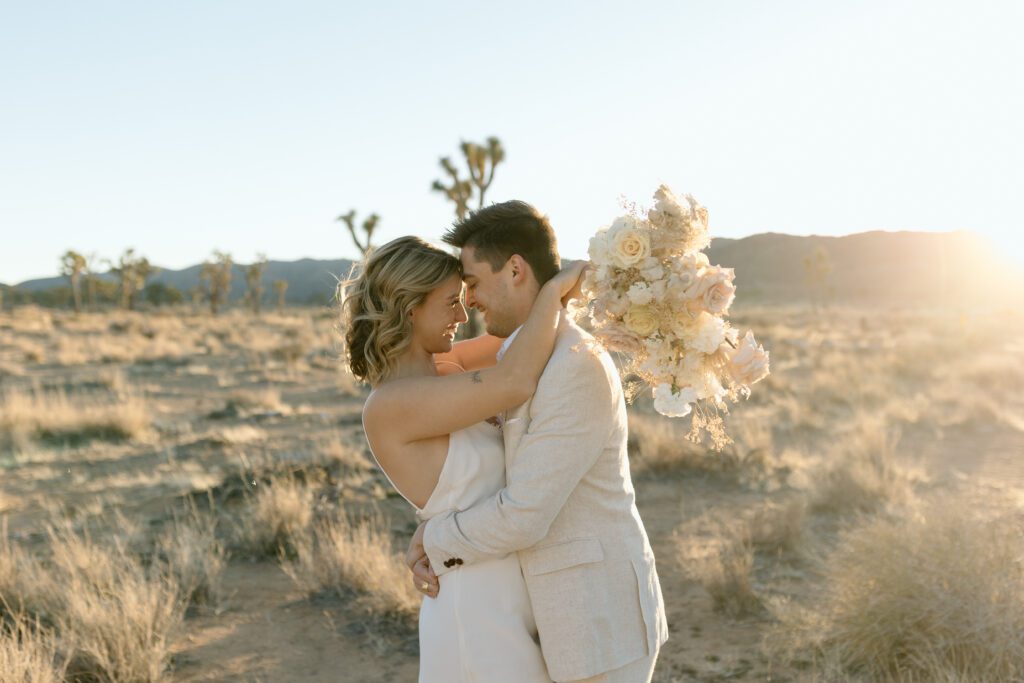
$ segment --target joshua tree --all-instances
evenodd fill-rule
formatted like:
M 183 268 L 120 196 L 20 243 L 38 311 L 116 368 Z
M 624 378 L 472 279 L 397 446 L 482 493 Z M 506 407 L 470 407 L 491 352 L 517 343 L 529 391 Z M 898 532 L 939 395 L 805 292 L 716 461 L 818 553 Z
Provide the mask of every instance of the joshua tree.
M 216 315 L 221 305 L 227 303 L 231 282 L 233 262 L 230 254 L 216 250 L 213 253 L 213 260 L 205 262 L 201 269 L 200 278 L 205 284 L 206 291 L 210 304 L 211 315 Z
M 354 243 L 364 256 L 373 250 L 372 240 L 373 234 L 379 222 L 380 218 L 378 214 L 373 213 L 363 221 L 361 228 L 365 235 L 365 241 L 361 241 L 357 233 L 356 220 L 356 211 L 353 209 L 346 214 L 339 216 L 336 220 L 344 222 Z
M 147 279 L 158 271 L 145 257 L 137 256 L 133 248 L 127 248 L 117 263 L 107 261 L 110 267 L 110 272 L 118 276 L 121 296 L 121 304 L 124 309 L 133 310 L 136 294 L 144 288 Z
M 204 286 L 198 285 L 189 289 L 188 292 L 190 296 L 194 310 L 198 311 L 205 293 Z
M 285 306 L 285 299 L 289 284 L 287 280 L 280 279 L 273 282 L 273 287 L 277 295 L 277 304 L 278 312 L 282 312 Z
M 824 247 L 818 246 L 812 253 L 804 257 L 803 262 L 805 273 L 805 282 L 808 288 L 813 307 L 817 311 L 818 305 L 826 302 L 831 289 L 828 285 L 828 276 L 833 269 L 829 253 Z
M 493 136 L 488 138 L 484 145 L 463 141 L 459 146 L 465 160 L 469 175 L 467 179 L 460 178 L 459 171 L 449 157 L 442 157 L 439 163 L 448 176 L 448 184 L 440 180 L 435 180 L 432 189 L 443 194 L 453 202 L 456 216 L 460 220 L 464 219 L 469 209 L 469 205 L 475 194 L 477 199 L 477 208 L 483 208 L 485 195 L 493 181 L 496 168 L 505 158 L 505 151 L 499 139 Z
M 459 146 L 465 160 L 469 175 L 467 179 L 460 178 L 459 171 L 449 157 L 442 157 L 439 162 L 448 177 L 448 184 L 440 180 L 435 180 L 432 189 L 445 195 L 454 205 L 454 209 L 457 220 L 464 220 L 469 212 L 469 205 L 475 193 L 477 208 L 483 208 L 485 195 L 493 181 L 496 167 L 505 160 L 505 152 L 499 138 L 492 136 L 483 145 L 464 141 Z M 480 323 L 475 311 L 470 309 L 467 323 L 463 330 L 465 337 L 470 338 L 478 336 Z
M 263 254 L 258 254 L 255 262 L 245 268 L 246 286 L 246 298 L 255 316 L 259 316 L 260 312 L 264 289 L 262 282 L 263 274 L 267 264 L 267 257 Z
M 61 274 L 69 279 L 72 292 L 74 310 L 77 313 L 81 311 L 82 304 L 81 289 L 81 278 L 83 273 L 87 267 L 87 261 L 85 257 L 79 253 L 72 250 L 68 250 L 61 256 Z
M 91 253 L 85 256 L 85 268 L 83 272 L 84 277 L 89 308 L 96 311 L 97 300 L 98 270 L 99 272 L 100 259 L 95 253 Z

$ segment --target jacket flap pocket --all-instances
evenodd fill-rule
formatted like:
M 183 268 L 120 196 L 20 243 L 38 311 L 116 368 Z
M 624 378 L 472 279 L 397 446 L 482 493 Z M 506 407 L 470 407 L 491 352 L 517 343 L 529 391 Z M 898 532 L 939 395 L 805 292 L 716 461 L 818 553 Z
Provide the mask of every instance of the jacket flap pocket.
M 535 575 L 552 572 L 578 565 L 602 561 L 604 557 L 602 546 L 597 538 L 584 538 L 545 547 L 535 550 L 528 564 L 528 574 Z

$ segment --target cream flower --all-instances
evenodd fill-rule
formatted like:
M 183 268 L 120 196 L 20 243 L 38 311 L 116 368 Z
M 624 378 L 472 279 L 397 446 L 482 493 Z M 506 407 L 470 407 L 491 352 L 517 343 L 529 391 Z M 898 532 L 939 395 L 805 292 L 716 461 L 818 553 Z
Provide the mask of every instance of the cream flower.
M 615 319 L 620 318 L 628 308 L 628 301 L 615 292 L 616 291 L 603 291 L 598 297 L 594 298 L 594 312 L 599 313 L 607 319 Z
M 630 216 L 625 216 L 615 220 L 609 231 L 608 241 L 611 261 L 616 265 L 622 268 L 628 268 L 638 264 L 650 255 L 650 239 L 637 220 Z
M 755 341 L 752 331 L 748 330 L 746 334 L 740 341 L 738 346 L 730 357 L 729 371 L 735 381 L 740 384 L 747 386 L 751 385 L 765 378 L 769 373 L 769 353 Z
M 649 282 L 653 282 L 662 278 L 665 273 L 664 269 L 659 259 L 652 257 L 647 257 L 644 261 L 639 264 L 640 273 L 643 278 Z
M 611 261 L 608 239 L 608 229 L 602 229 L 590 239 L 588 250 L 588 255 L 592 263 L 598 266 L 603 266 L 608 265 Z
M 715 352 L 724 341 L 726 337 L 727 325 L 723 319 L 703 311 L 698 317 L 695 327 L 695 334 L 688 340 L 688 346 L 703 353 L 710 354 Z
M 694 335 L 696 331 L 697 319 L 686 308 L 678 310 L 673 310 L 670 316 L 666 322 L 666 325 L 671 334 L 681 339 L 685 339 Z
M 712 266 L 702 270 L 696 280 L 686 291 L 686 297 L 700 301 L 700 305 L 707 311 L 713 314 L 720 315 L 726 312 L 735 298 L 734 269 Z
M 667 383 L 663 383 L 656 386 L 653 393 L 654 407 L 657 412 L 668 417 L 684 417 L 692 411 L 691 404 L 697 400 L 697 396 L 691 388 L 684 388 L 678 392 L 674 392 L 671 385 Z
M 667 290 L 667 284 L 665 280 L 659 279 L 650 283 L 650 290 L 655 300 L 660 300 L 665 297 Z
M 632 332 L 642 337 L 648 336 L 656 331 L 658 327 L 658 318 L 655 311 L 652 307 L 645 305 L 634 305 L 629 308 L 625 314 L 624 322 L 627 328 Z
M 644 282 L 635 282 L 628 291 L 627 295 L 631 303 L 637 305 L 645 305 L 650 303 L 654 300 L 654 295 L 650 287 Z
M 655 205 L 648 213 L 648 219 L 653 223 L 661 227 L 671 223 L 676 223 L 689 217 L 689 207 L 684 207 L 666 185 L 661 184 L 654 195 Z

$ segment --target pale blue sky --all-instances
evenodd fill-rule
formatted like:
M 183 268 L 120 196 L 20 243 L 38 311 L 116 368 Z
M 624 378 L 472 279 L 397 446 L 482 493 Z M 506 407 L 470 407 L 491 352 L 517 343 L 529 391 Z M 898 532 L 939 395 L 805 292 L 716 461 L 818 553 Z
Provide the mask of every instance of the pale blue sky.
M 619 195 L 645 203 L 659 182 L 693 194 L 709 208 L 713 235 L 739 237 L 763 231 L 836 235 L 875 229 L 976 230 L 1024 265 L 1020 196 L 1024 181 L 1024 47 L 1024 2 L 1008 1 L 748 2 L 466 2 L 44 1 L 0 3 L 0 282 L 56 274 L 58 256 L 68 247 L 113 258 L 129 245 L 164 267 L 190 266 L 220 247 L 244 263 L 261 251 L 276 259 L 353 257 L 355 250 L 335 217 L 351 208 L 382 214 L 380 242 L 410 232 L 435 240 L 452 219 L 450 204 L 429 189 L 441 154 L 456 155 L 459 140 L 499 135 L 508 150 L 488 199 L 525 198 L 552 216 L 565 257 L 582 256 L 588 236 L 619 213 Z

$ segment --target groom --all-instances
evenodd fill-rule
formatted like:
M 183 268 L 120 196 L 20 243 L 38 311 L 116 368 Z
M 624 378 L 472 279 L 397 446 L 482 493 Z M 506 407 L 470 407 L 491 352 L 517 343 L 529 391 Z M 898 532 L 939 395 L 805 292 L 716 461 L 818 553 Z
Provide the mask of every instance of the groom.
M 502 416 L 507 485 L 502 491 L 464 511 L 439 515 L 418 527 L 406 557 L 420 588 L 427 582 L 429 595 L 436 595 L 438 576 L 466 565 L 517 552 L 524 575 L 548 672 L 555 681 L 647 682 L 651 678 L 659 648 L 668 636 L 664 605 L 651 548 L 637 509 L 627 456 L 627 417 L 619 375 L 608 354 L 594 348 L 591 337 L 563 315 L 554 350 L 531 400 Z M 541 285 L 559 271 L 560 263 L 555 236 L 547 218 L 526 202 L 509 201 L 476 211 L 446 234 L 443 241 L 460 248 L 469 305 L 483 314 L 488 334 L 506 338 L 499 357 L 527 318 Z

